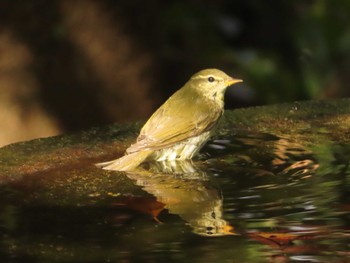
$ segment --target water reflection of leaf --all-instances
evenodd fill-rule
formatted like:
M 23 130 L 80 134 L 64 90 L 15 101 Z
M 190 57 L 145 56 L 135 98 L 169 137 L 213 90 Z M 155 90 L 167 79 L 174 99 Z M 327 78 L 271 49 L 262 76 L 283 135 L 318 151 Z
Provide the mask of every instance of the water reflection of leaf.
M 135 181 L 137 185 L 142 186 L 144 190 L 156 197 L 158 203 L 163 203 L 170 213 L 178 215 L 192 227 L 194 233 L 207 236 L 213 236 L 230 235 L 235 234 L 232 227 L 223 217 L 223 202 L 222 197 L 219 192 L 210 182 L 209 178 L 205 172 L 200 170 L 193 165 L 189 160 L 185 162 L 168 162 L 149 164 L 146 170 L 144 167 L 134 172 L 128 172 L 127 176 Z

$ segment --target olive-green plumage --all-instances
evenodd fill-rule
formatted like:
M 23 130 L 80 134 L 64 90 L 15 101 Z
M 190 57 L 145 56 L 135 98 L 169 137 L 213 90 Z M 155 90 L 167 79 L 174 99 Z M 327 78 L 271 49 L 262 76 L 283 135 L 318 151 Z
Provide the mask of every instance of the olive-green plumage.
M 142 128 L 135 144 L 131 145 L 126 151 L 126 155 L 118 159 L 104 163 L 96 164 L 106 170 L 114 170 L 123 171 L 132 170 L 145 161 L 153 160 L 157 161 L 172 160 L 180 160 L 191 159 L 201 148 L 209 138 L 212 132 L 223 112 L 224 106 L 224 93 L 227 87 L 241 81 L 242 80 L 232 78 L 223 72 L 217 69 L 207 69 L 199 72 L 192 76 L 190 80 L 180 89 L 171 96 L 150 118 Z

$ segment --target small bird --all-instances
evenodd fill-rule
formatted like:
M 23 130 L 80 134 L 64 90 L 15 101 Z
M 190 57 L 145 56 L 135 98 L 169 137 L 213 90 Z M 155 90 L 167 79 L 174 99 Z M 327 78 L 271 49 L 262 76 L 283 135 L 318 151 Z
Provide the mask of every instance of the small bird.
M 231 77 L 222 71 L 217 69 L 206 69 L 200 71 L 192 76 L 188 82 L 180 89 L 176 92 L 157 110 L 153 114 L 142 128 L 136 142 L 129 147 L 123 157 L 110 161 L 97 164 L 96 165 L 106 170 L 127 171 L 133 170 L 142 163 L 148 161 L 170 161 L 191 159 L 205 144 L 212 134 L 224 110 L 224 94 L 227 87 L 242 81 Z

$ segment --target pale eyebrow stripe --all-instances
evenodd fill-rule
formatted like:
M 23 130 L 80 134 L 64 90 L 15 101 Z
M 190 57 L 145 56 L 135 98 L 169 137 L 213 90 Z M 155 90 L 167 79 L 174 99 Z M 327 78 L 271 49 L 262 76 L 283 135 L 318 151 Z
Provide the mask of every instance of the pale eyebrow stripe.
M 198 75 L 198 76 L 191 78 L 193 79 L 206 78 L 212 75 Z

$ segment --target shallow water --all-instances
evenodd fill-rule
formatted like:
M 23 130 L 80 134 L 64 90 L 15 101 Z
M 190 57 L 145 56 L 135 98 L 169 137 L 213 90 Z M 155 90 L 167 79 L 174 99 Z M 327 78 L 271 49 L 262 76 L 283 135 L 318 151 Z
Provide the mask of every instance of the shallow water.
M 212 141 L 203 149 L 200 162 L 149 164 L 132 173 L 103 172 L 91 165 L 79 165 L 37 173 L 2 185 L 0 190 L 1 200 L 0 224 L 2 237 L 1 246 L 1 262 L 201 262 L 350 262 L 350 227 L 349 166 L 350 148 L 348 144 L 326 140 L 316 146 L 311 143 L 304 145 L 295 140 L 265 133 L 239 134 L 222 137 Z
M 235 111 L 218 132 L 218 136 L 205 146 L 199 159 L 193 162 L 181 162 L 145 164 L 134 172 L 124 173 L 104 171 L 96 168 L 93 164 L 120 154 L 135 136 L 139 127 L 122 129 L 113 127 L 104 132 L 97 130 L 85 134 L 52 138 L 14 145 L 0 149 L 0 262 L 241 262 L 350 262 L 350 132 L 350 101 L 337 101 L 325 103 L 309 103 Z

